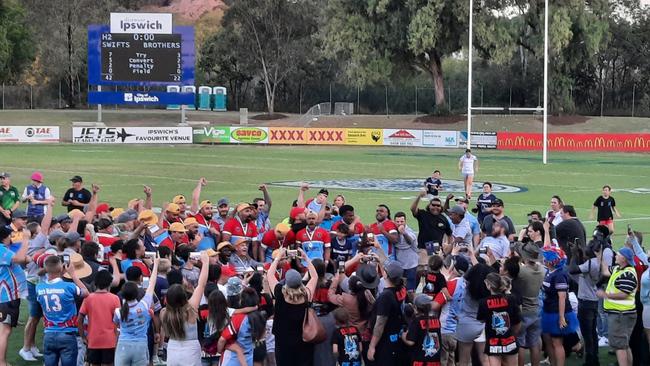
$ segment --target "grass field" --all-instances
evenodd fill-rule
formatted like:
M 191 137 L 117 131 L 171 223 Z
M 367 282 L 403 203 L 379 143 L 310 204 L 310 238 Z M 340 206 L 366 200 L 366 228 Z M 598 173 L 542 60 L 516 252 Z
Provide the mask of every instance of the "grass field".
M 0 171 L 11 171 L 13 184 L 22 190 L 33 170 L 41 170 L 44 174 L 46 183 L 58 199 L 69 186 L 68 178 L 78 174 L 87 182 L 102 185 L 101 199 L 116 207 L 124 207 L 129 199 L 143 196 L 142 184 L 153 187 L 155 207 L 177 194 L 190 195 L 199 177 L 206 177 L 209 182 L 201 197 L 215 201 L 224 196 L 229 197 L 231 202 L 250 201 L 261 194 L 256 189 L 263 182 L 359 179 L 425 178 L 434 169 L 441 169 L 444 179 L 459 179 L 456 166 L 461 150 L 342 147 L 266 146 L 104 146 L 62 144 L 58 145 L 0 145 Z M 527 188 L 524 192 L 498 194 L 505 202 L 506 213 L 520 226 L 526 223 L 526 213 L 533 209 L 545 212 L 552 194 L 559 194 L 566 203 L 574 205 L 589 231 L 594 225 L 587 215 L 603 184 L 612 184 L 617 204 L 624 218 L 617 220 L 619 234 L 623 232 L 625 224 L 630 223 L 636 229 L 646 233 L 650 231 L 650 209 L 647 194 L 624 191 L 641 188 L 650 193 L 650 156 L 641 154 L 604 154 L 552 153 L 547 166 L 542 165 L 540 153 L 492 151 L 477 151 L 481 167 L 475 179 Z M 414 193 L 403 192 L 330 189 L 330 196 L 343 193 L 364 222 L 373 222 L 375 204 L 386 203 L 393 211 L 407 211 Z M 291 202 L 296 197 L 297 187 L 269 186 L 273 200 L 272 221 L 276 222 L 286 216 Z M 23 364 L 16 354 L 23 338 L 20 327 L 11 337 L 9 361 L 15 365 Z M 623 236 L 617 234 L 616 241 L 620 246 Z M 57 212 L 63 212 L 63 207 L 57 206 Z

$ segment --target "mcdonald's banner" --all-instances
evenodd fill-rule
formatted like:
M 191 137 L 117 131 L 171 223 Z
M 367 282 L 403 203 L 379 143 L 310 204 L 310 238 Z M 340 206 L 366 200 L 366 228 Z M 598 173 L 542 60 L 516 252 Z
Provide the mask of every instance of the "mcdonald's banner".
M 650 152 L 650 134 L 632 133 L 621 134 L 607 133 L 550 133 L 548 136 L 548 148 L 552 151 L 582 151 L 586 152 L 590 151 L 607 152 Z M 507 150 L 542 150 L 543 135 L 539 133 L 511 132 L 498 132 L 498 149 Z

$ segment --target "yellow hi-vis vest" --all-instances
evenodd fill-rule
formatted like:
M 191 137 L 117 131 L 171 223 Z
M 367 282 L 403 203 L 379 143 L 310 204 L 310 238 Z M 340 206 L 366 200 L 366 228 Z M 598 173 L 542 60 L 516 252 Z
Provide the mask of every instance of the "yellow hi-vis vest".
M 605 311 L 622 312 L 629 312 L 635 310 L 635 297 L 636 289 L 632 293 L 628 294 L 626 298 L 622 300 L 617 300 L 606 298 L 604 301 L 603 306 Z M 616 266 L 609 280 L 606 290 L 607 293 L 623 293 L 615 287 L 615 283 L 618 277 L 627 272 L 631 273 L 636 278 L 637 276 L 633 266 L 629 266 L 622 269 Z

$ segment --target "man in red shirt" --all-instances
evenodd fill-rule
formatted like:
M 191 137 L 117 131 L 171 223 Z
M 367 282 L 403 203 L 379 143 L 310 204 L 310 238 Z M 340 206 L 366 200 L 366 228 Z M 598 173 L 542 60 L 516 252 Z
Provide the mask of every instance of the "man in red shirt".
M 171 224 L 177 222 L 181 224 L 182 220 L 180 216 L 181 210 L 178 204 L 170 203 L 164 211 L 162 219 L 162 229 L 168 229 Z
M 108 258 L 111 252 L 111 245 L 120 238 L 118 238 L 113 235 L 113 224 L 111 220 L 106 218 L 102 218 L 98 220 L 96 226 L 98 243 L 102 246 L 103 252 L 103 259 L 102 264 L 108 264 Z
M 182 223 L 178 222 L 173 222 L 170 226 L 168 230 L 169 235 L 160 242 L 158 246 L 165 246 L 169 248 L 174 252 L 177 246 L 184 244 L 183 239 L 186 235 L 187 231 Z
M 299 231 L 296 235 L 296 243 L 301 245 L 303 250 L 311 260 L 318 258 L 327 262 L 330 258 L 331 244 L 330 234 L 324 229 L 317 226 L 318 215 L 315 212 L 311 211 L 306 215 L 307 227 Z
M 241 239 L 245 239 L 248 244 L 249 254 L 252 258 L 259 261 L 263 261 L 264 255 L 262 248 L 259 244 L 257 228 L 254 221 L 253 210 L 250 204 L 246 203 L 241 203 L 237 205 L 235 216 L 227 221 L 224 226 L 222 233 L 222 241 L 229 241 L 234 245 Z
M 287 239 L 287 235 L 290 231 L 290 227 L 286 224 L 282 223 L 278 223 L 273 230 L 269 230 L 265 232 L 262 238 L 261 245 L 265 253 L 265 262 L 269 262 L 273 260 L 272 255 L 273 251 L 282 247 L 285 247 L 291 244 Z
M 353 206 L 349 205 L 344 205 L 339 208 L 339 213 L 342 219 L 342 220 L 337 222 L 333 224 L 330 233 L 335 235 L 339 224 L 342 222 L 346 223 L 350 228 L 351 233 L 354 235 L 359 235 L 363 234 L 365 230 L 363 225 L 359 219 L 355 214 Z
M 385 254 L 390 257 L 394 257 L 394 253 L 393 246 L 398 242 L 399 236 L 397 229 L 397 227 L 394 222 L 390 220 L 390 209 L 385 204 L 379 204 L 376 210 L 376 218 L 377 222 L 372 224 L 370 228 L 375 237 L 375 240 L 378 241 Z

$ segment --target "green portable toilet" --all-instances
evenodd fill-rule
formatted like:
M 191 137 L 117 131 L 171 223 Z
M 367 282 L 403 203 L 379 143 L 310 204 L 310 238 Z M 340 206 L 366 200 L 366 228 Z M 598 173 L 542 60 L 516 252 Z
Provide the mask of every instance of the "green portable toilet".
M 196 96 L 196 87 L 192 85 L 187 85 L 182 87 L 182 92 L 187 93 L 194 93 Z M 196 103 L 194 103 L 190 105 L 186 105 L 186 109 L 188 109 L 192 110 L 196 109 L 195 104 Z
M 225 111 L 227 110 L 226 105 L 227 107 L 227 92 L 225 87 L 218 86 L 213 88 L 214 104 L 214 111 Z
M 199 94 L 198 98 L 199 100 L 199 110 L 202 110 L 207 111 L 211 110 L 211 100 L 212 88 L 208 86 L 201 86 L 198 88 Z
M 176 85 L 168 85 L 167 88 L 166 87 L 168 93 L 179 93 L 180 91 L 180 86 Z M 166 109 L 171 110 L 179 110 L 180 108 L 180 106 L 176 104 L 168 104 L 166 108 Z

